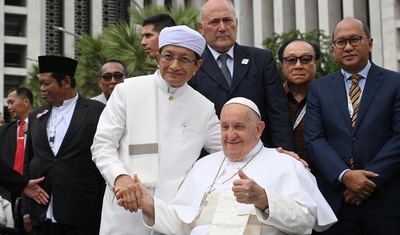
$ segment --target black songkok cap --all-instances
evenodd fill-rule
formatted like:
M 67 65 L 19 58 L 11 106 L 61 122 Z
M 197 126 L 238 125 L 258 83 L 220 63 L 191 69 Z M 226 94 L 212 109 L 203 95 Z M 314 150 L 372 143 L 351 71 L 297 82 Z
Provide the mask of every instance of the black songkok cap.
M 69 77 L 74 77 L 78 62 L 75 60 L 70 58 L 58 56 L 40 56 L 38 57 L 39 65 L 39 69 L 40 73 L 53 73 L 51 72 L 65 74 L 71 76 Z

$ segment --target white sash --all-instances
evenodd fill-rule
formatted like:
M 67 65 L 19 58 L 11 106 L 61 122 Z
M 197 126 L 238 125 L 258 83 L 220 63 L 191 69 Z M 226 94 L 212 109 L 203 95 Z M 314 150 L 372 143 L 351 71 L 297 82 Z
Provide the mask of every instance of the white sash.
M 134 96 L 131 98 L 126 100 L 126 106 L 130 107 L 127 111 L 126 126 L 127 124 L 129 147 L 129 152 L 131 168 L 131 177 L 136 173 L 145 187 L 153 187 L 158 183 L 159 175 L 158 135 L 157 126 L 157 88 L 155 75 L 152 76 L 145 76 L 132 78 L 127 81 L 128 84 L 125 88 L 126 94 Z

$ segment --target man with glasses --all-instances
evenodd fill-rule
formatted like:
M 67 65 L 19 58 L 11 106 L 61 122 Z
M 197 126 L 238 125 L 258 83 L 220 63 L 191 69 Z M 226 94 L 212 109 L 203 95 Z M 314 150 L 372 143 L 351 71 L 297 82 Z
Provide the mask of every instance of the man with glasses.
M 112 59 L 113 60 L 108 60 L 100 66 L 99 71 L 99 76 L 97 80 L 98 84 L 102 91 L 101 94 L 92 98 L 94 100 L 96 100 L 106 104 L 114 89 L 116 85 L 123 82 L 127 75 L 127 69 L 124 63 L 118 60 Z
M 292 39 L 283 44 L 278 51 L 278 57 L 283 75 L 286 79 L 284 86 L 289 102 L 296 146 L 297 154 L 309 164 L 312 171 L 312 165 L 308 158 L 305 147 L 304 140 L 304 116 L 306 112 L 306 98 L 309 86 L 316 73 L 318 66 L 318 61 L 320 57 L 320 48 L 315 44 L 309 42 L 303 39 Z
M 152 194 L 167 202 L 171 200 L 174 195 L 203 148 L 210 152 L 215 152 L 221 150 L 219 121 L 212 103 L 198 92 L 188 86 L 187 82 L 198 70 L 202 64 L 201 55 L 205 46 L 205 40 L 198 32 L 185 26 L 165 27 L 160 33 L 157 60 L 160 68 L 152 75 L 131 78 L 116 87 L 104 111 L 101 115 L 92 147 L 93 159 L 108 185 L 103 200 L 102 217 L 100 234 L 150 234 L 151 230 L 143 225 L 141 215 L 133 212 L 138 210 L 137 197 L 140 193 L 132 175 L 137 174 Z M 117 185 L 121 190 L 121 196 L 125 201 L 119 206 L 112 188 Z
M 332 36 L 332 48 L 335 58 L 341 69 L 324 77 L 312 81 L 307 98 L 307 111 L 305 117 L 305 138 L 306 146 L 309 156 L 315 167 L 315 174 L 321 191 L 338 217 L 338 222 L 323 234 L 400 234 L 400 188 L 400 74 L 383 68 L 376 65 L 369 60 L 369 55 L 372 49 L 373 43 L 368 26 L 360 20 L 348 17 L 339 22 L 334 29 Z

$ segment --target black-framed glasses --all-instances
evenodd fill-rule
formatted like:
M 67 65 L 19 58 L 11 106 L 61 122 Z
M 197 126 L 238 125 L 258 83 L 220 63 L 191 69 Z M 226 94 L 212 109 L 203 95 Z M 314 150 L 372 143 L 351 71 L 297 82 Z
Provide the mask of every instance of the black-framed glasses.
M 196 63 L 197 61 L 197 59 L 191 59 L 184 56 L 179 56 L 181 57 L 175 56 L 174 56 L 171 54 L 163 54 L 165 55 L 160 54 L 161 59 L 169 63 L 171 63 L 176 59 L 177 59 L 180 65 L 187 65 L 194 62 Z
M 126 74 L 120 72 L 116 72 L 114 73 L 106 73 L 100 76 L 104 81 L 109 82 L 113 79 L 112 78 L 113 76 L 115 80 L 118 81 L 122 80 Z
M 333 41 L 333 45 L 334 44 L 336 48 L 341 49 L 345 48 L 348 42 L 351 46 L 355 47 L 359 46 L 361 43 L 361 39 L 362 41 L 363 36 L 356 36 L 348 39 L 340 38 Z
M 295 65 L 299 59 L 302 64 L 308 64 L 312 62 L 312 59 L 315 57 L 312 55 L 305 55 L 298 57 L 294 56 L 290 56 L 286 57 L 283 58 L 284 62 L 288 65 Z

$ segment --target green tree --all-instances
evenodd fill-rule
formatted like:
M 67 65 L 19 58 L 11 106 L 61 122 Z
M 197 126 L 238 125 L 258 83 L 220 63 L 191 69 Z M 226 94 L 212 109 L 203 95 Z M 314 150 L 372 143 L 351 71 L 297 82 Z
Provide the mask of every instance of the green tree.
M 33 95 L 34 102 L 33 103 L 33 109 L 35 109 L 43 105 L 45 102 L 42 97 L 40 89 L 39 79 L 38 74 L 39 76 L 39 69 L 38 65 L 34 64 L 31 68 L 30 72 L 28 74 L 28 78 L 24 80 L 24 81 L 21 86 L 29 89 L 32 91 Z
M 78 61 L 78 66 L 76 74 L 77 80 L 77 89 L 84 97 L 93 97 L 101 92 L 97 84 L 98 72 L 100 65 L 105 61 L 109 59 L 117 59 L 121 61 L 127 66 L 128 72 L 128 76 L 134 76 L 146 74 L 150 70 L 152 70 L 155 65 L 150 66 L 151 62 L 147 58 L 145 52 L 140 44 L 141 40 L 141 35 L 136 28 L 129 26 L 126 22 L 120 21 L 105 28 L 103 33 L 95 37 L 85 34 L 76 42 L 76 47 L 80 53 L 77 59 Z
M 278 70 L 283 78 L 279 64 L 277 56 L 277 52 L 284 42 L 292 39 L 299 38 L 312 42 L 320 46 L 321 50 L 321 57 L 319 60 L 319 66 L 316 74 L 316 78 L 319 78 L 335 71 L 339 68 L 337 64 L 331 51 L 331 47 L 332 43 L 330 37 L 324 34 L 323 30 L 316 29 L 306 33 L 301 33 L 298 29 L 293 29 L 286 33 L 279 34 L 275 33 L 271 37 L 264 39 L 262 45 L 267 49 L 271 50 L 277 62 Z

